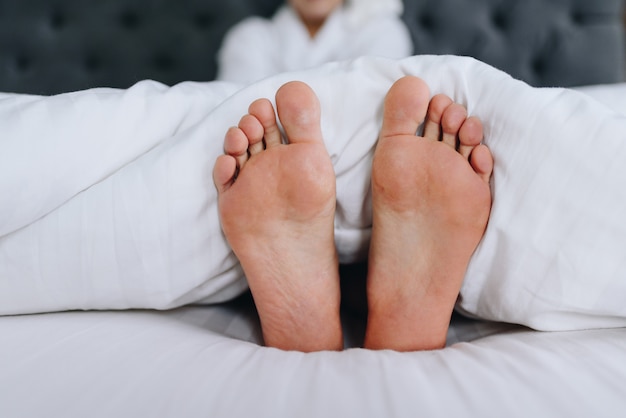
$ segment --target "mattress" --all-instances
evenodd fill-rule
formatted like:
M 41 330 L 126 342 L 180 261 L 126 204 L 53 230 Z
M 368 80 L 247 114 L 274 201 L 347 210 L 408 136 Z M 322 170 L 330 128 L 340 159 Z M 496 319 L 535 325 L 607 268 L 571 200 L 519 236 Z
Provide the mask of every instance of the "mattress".
M 246 417 L 317 417 L 321 416 L 364 417 L 465 417 L 546 417 L 619 416 L 626 407 L 626 328 L 562 332 L 537 332 L 521 326 L 477 320 L 454 315 L 449 332 L 447 347 L 441 350 L 407 353 L 358 349 L 365 323 L 364 318 L 349 311 L 343 312 L 347 351 L 302 354 L 262 347 L 258 318 L 248 294 L 224 304 L 184 307 L 167 311 L 144 310 L 68 312 L 0 317 L 0 417 Z M 626 115 L 626 84 L 586 87 L 579 89 Z

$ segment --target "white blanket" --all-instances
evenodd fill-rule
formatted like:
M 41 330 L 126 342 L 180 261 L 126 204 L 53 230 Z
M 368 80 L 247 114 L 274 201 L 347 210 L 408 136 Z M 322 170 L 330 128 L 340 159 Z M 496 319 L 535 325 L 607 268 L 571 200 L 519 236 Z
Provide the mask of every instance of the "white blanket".
M 126 91 L 102 89 L 50 97 L 7 95 L 0 97 L 0 314 L 10 314 L 75 309 L 169 308 L 197 301 L 216 302 L 230 298 L 245 289 L 245 279 L 220 230 L 211 173 L 214 160 L 222 151 L 223 133 L 244 114 L 249 103 L 259 97 L 270 97 L 283 82 L 297 78 L 311 84 L 322 102 L 323 132 L 337 173 L 338 207 L 336 222 L 337 247 L 344 263 L 362 259 L 367 251 L 371 219 L 368 190 L 371 158 L 380 125 L 382 99 L 392 82 L 407 73 L 424 77 L 434 93 L 445 92 L 485 122 L 485 141 L 494 154 L 493 207 L 487 231 L 470 264 L 461 293 L 458 309 L 483 318 L 518 323 L 544 330 L 555 330 L 626 326 L 626 221 L 626 118 L 582 94 L 564 89 L 535 89 L 470 58 L 426 56 L 396 61 L 371 58 L 329 65 L 301 73 L 282 74 L 237 91 L 236 85 L 221 83 L 186 83 L 169 88 L 147 80 Z

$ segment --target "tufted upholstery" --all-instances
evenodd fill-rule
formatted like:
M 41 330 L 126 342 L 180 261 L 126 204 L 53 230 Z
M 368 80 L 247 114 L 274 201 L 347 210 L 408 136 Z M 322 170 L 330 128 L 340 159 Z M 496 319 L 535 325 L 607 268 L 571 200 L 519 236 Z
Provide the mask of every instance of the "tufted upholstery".
M 624 44 L 622 16 L 623 0 L 483 0 L 459 1 L 419 0 L 406 2 L 405 18 L 412 33 L 416 53 L 445 53 L 474 56 L 536 86 L 569 86 L 622 81 L 624 76 Z
M 127 87 L 140 79 L 151 78 L 169 84 L 185 80 L 212 80 L 216 71 L 215 55 L 224 34 L 234 23 L 251 14 L 270 16 L 283 0 L 0 0 L 0 91 L 49 94 L 100 86 Z M 449 53 L 475 56 L 535 85 L 560 85 L 565 86 L 622 81 L 624 73 L 624 41 L 621 17 L 622 0 L 405 0 L 405 19 L 414 39 L 416 53 Z
M 0 0 L 0 91 L 10 91 L 49 94 L 98 86 L 127 87 L 142 79 L 150 78 L 169 84 L 185 80 L 211 80 L 216 72 L 215 54 L 227 29 L 241 19 L 252 14 L 271 15 L 281 0 L 9 0 Z

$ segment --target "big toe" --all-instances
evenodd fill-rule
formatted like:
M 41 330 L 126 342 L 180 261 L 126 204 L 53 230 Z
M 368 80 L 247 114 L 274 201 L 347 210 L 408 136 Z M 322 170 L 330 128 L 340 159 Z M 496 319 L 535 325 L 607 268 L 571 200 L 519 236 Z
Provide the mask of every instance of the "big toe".
M 394 83 L 386 95 L 384 104 L 383 121 L 381 132 L 381 138 L 389 137 L 399 135 L 415 135 L 419 127 L 423 122 L 427 113 L 430 96 L 429 88 L 423 80 L 419 78 L 411 76 L 407 76 L 400 79 Z
M 306 84 L 302 82 L 295 81 L 284 84 L 276 93 L 276 104 L 278 116 L 290 143 L 307 142 L 322 142 L 321 123 L 321 112 L 319 100 L 313 90 Z

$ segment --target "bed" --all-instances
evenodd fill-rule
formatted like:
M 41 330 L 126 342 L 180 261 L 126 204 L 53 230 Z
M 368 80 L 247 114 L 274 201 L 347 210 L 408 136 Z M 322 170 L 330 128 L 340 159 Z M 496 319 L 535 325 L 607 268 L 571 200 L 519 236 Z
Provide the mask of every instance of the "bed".
M 138 286 L 107 285 L 107 278 L 124 273 L 101 269 L 89 276 L 90 290 L 64 299 L 62 286 L 52 289 L 36 281 L 45 275 L 34 275 L 40 294 L 30 288 L 23 269 L 10 270 L 22 259 L 38 258 L 30 267 L 51 271 L 60 267 L 41 250 L 25 244 L 38 241 L 52 226 L 69 235 L 73 210 L 66 196 L 87 196 L 73 205 L 94 206 L 89 196 L 107 192 L 109 174 L 94 174 L 109 148 L 98 148 L 88 167 L 72 159 L 44 162 L 50 156 L 69 155 L 56 149 L 60 143 L 51 141 L 27 148 L 42 161 L 33 193 L 0 181 L 1 198 L 0 291 L 0 417 L 126 417 L 353 416 L 357 417 L 472 416 L 620 416 L 626 405 L 626 333 L 622 284 L 609 287 L 599 300 L 607 303 L 603 316 L 583 319 L 574 310 L 570 316 L 538 315 L 528 317 L 512 308 L 519 300 L 471 306 L 472 288 L 463 289 L 467 298 L 452 317 L 446 349 L 408 353 L 360 349 L 366 319 L 359 310 L 343 309 L 346 351 L 305 354 L 263 347 L 258 317 L 246 285 L 225 249 L 213 247 L 226 281 L 215 284 L 220 297 L 206 298 L 207 288 L 192 282 L 186 294 L 168 282 L 148 295 Z M 546 102 L 561 101 L 573 112 L 558 116 L 567 121 L 584 110 L 606 115 L 606 125 L 623 126 L 626 113 L 625 56 L 623 2 L 616 0 L 456 1 L 405 1 L 404 19 L 413 38 L 416 54 L 454 54 L 480 59 L 433 56 L 399 63 L 367 59 L 329 65 L 315 71 L 280 75 L 251 88 L 207 83 L 215 77 L 215 54 L 228 27 L 251 14 L 270 16 L 278 6 L 278 1 L 60 1 L 0 1 L 0 109 L 5 129 L 24 135 L 58 129 L 63 136 L 63 118 L 88 118 L 88 123 L 117 126 L 112 111 L 146 118 L 153 127 L 175 130 L 195 144 L 192 126 L 211 126 L 207 132 L 221 132 L 231 121 L 213 124 L 221 116 L 230 115 L 218 102 L 240 109 L 261 91 L 271 91 L 287 79 L 303 78 L 321 91 L 354 75 L 388 80 L 415 68 L 428 73 L 431 66 L 444 69 L 430 76 L 435 90 L 448 78 L 465 81 L 464 73 L 488 74 L 475 87 L 461 81 L 451 91 L 474 112 L 487 112 L 478 99 L 486 100 L 481 88 L 499 79 L 503 91 L 545 96 Z M 579 269 L 606 271 L 624 283 L 625 242 L 619 234 L 611 241 L 614 257 Z M 493 232 L 481 248 L 469 273 L 481 275 L 487 250 L 503 248 Z M 166 141 L 146 144 L 137 153 L 160 170 L 159 148 L 175 146 Z M 344 278 L 363 277 L 356 249 L 345 251 Z M 57 188 L 58 181 L 45 170 L 79 164 L 65 175 L 74 191 Z M 616 210 L 605 210 L 606 219 L 619 219 L 626 200 L 618 187 L 615 192 Z M 5 117 L 17 104 L 34 126 Z M 83 250 L 71 246 L 57 254 L 60 260 L 70 260 Z M 537 87 L 573 87 L 576 91 L 548 89 L 539 93 L 505 74 Z M 330 91 L 321 98 L 328 108 L 343 106 Z M 66 214 L 46 215 L 45 205 L 68 207 Z M 167 265 L 157 263 L 149 269 L 156 283 Z M 22 160 L 5 156 L 2 162 L 19 172 Z M 368 89 L 377 94 L 383 88 L 374 83 L 350 100 L 358 102 Z M 174 276 L 183 283 L 198 272 L 191 268 Z M 623 185 L 623 170 L 614 162 L 615 185 Z M 102 121 L 83 112 L 92 105 L 103 113 Z M 50 195 L 37 207 L 25 204 L 41 194 Z M 54 280 L 74 286 L 61 268 Z M 505 206 L 494 207 L 494 231 Z M 145 187 L 136 173 L 127 173 L 121 179 L 135 179 Z M 204 106 L 219 109 L 212 113 L 193 110 Z M 136 127 L 137 138 L 144 138 L 143 127 Z M 141 160 L 130 153 L 119 160 Z M 622 156 L 622 147 L 605 153 Z M 597 133 L 611 132 L 606 126 L 598 126 Z M 340 127 L 328 126 L 328 132 L 341 132 Z M 506 72 L 484 67 L 480 60 Z M 541 253 L 525 254 L 539 261 Z M 99 221 L 106 235 L 106 218 Z M 520 273 L 531 274 L 536 264 Z M 185 152 L 198 153 L 191 144 Z M 144 113 L 133 110 L 140 102 Z M 606 187 L 591 183 L 590 190 Z M 343 292 L 359 300 L 359 294 Z

